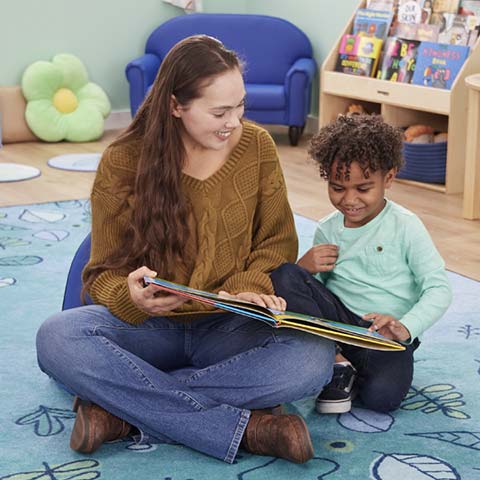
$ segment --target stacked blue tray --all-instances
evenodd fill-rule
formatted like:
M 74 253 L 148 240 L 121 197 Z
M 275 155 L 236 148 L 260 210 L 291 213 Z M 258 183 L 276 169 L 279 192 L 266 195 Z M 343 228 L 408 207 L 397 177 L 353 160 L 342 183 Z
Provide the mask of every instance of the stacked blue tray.
M 400 178 L 414 180 L 429 183 L 434 183 L 445 184 L 446 168 L 447 142 L 432 143 L 426 144 L 417 144 L 404 142 L 403 154 L 404 153 L 405 164 L 396 177 Z

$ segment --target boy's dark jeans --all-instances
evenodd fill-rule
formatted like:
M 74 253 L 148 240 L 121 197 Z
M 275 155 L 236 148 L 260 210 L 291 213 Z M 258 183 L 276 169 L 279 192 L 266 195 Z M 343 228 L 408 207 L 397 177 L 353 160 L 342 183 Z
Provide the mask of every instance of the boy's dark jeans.
M 386 352 L 357 347 L 341 343 L 341 352 L 354 366 L 357 370 L 358 374 L 356 385 L 358 389 L 358 395 L 365 407 L 380 412 L 386 412 L 397 409 L 408 392 L 412 382 L 413 374 L 413 353 L 420 343 L 416 339 L 411 345 L 407 345 L 406 350 L 399 352 Z M 284 264 L 271 273 L 271 277 L 276 295 L 283 297 L 287 302 L 287 310 L 324 318 L 344 323 L 368 327 L 370 323 L 363 320 L 344 306 L 341 301 L 320 282 L 304 269 L 295 264 Z

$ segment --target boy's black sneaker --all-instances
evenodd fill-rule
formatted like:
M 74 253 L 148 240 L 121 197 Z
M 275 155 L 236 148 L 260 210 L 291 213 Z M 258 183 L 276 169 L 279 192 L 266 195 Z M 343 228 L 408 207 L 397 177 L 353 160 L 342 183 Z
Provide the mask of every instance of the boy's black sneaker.
M 356 377 L 356 369 L 350 364 L 335 364 L 332 380 L 322 391 L 318 396 L 316 400 L 316 412 L 324 414 L 337 414 L 350 412 L 352 404 L 352 392 L 354 381 Z

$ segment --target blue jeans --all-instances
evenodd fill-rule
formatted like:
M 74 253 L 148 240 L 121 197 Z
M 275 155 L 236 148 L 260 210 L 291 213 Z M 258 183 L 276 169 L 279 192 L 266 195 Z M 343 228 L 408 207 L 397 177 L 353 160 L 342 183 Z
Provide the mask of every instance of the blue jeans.
M 92 305 L 64 311 L 48 318 L 37 333 L 37 352 L 40 369 L 84 399 L 88 399 L 135 426 L 152 441 L 182 444 L 230 463 L 234 460 L 252 409 L 267 407 L 313 395 L 330 381 L 334 356 L 334 344 L 297 331 L 276 330 L 260 321 L 233 314 L 213 314 L 183 323 L 166 317 L 152 318 L 137 326 L 125 323 L 114 316 L 104 306 Z
M 412 382 L 413 374 L 413 353 L 419 344 L 417 338 L 412 344 L 406 346 L 406 350 L 398 352 L 386 352 L 357 347 L 341 343 L 341 352 L 354 366 L 357 370 L 358 374 L 356 382 L 360 399 L 366 408 L 382 412 L 386 412 L 397 409 L 408 392 Z M 287 309 L 293 311 L 354 325 L 368 327 L 370 324 L 346 308 L 341 301 L 320 282 L 309 273 L 297 265 L 289 264 L 284 264 L 272 273 L 271 277 L 275 287 L 276 294 L 284 298 L 287 302 Z

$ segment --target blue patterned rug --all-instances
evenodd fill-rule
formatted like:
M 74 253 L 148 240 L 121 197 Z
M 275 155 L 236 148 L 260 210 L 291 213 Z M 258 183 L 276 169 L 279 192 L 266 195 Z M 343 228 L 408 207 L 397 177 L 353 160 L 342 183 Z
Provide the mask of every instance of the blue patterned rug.
M 338 416 L 319 415 L 314 412 L 312 398 L 287 406 L 291 412 L 299 412 L 307 419 L 317 456 L 306 465 L 295 465 L 285 461 L 241 453 L 233 465 L 228 465 L 183 447 L 163 445 L 145 445 L 138 447 L 131 441 L 122 441 L 106 445 L 92 455 L 84 456 L 70 450 L 68 444 L 74 416 L 71 409 L 72 398 L 37 369 L 34 343 L 36 330 L 43 320 L 60 308 L 67 271 L 75 250 L 90 229 L 90 209 L 85 200 L 16 207 L 0 208 L 0 315 L 2 327 L 0 357 L 1 394 L 0 399 L 0 479 L 31 480 L 151 479 L 168 480 L 280 479 L 323 479 L 440 480 L 453 479 L 476 480 L 480 479 L 480 411 L 479 407 L 480 353 L 480 283 L 449 273 L 454 291 L 454 303 L 444 318 L 429 331 L 416 355 L 414 384 L 401 409 L 393 414 L 378 414 L 359 408 Z M 303 252 L 312 242 L 314 222 L 301 217 L 296 217 Z

